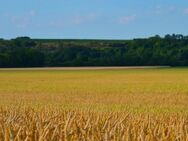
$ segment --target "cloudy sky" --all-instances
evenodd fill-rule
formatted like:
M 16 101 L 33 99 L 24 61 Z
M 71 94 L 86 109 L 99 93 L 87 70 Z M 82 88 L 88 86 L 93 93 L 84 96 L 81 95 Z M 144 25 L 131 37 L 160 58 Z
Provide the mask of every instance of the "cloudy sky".
M 0 38 L 14 38 L 18 36 L 29 36 L 33 38 L 67 38 L 90 39 L 126 39 L 142 37 L 146 37 L 158 34 L 162 36 L 168 33 L 178 33 L 188 35 L 188 0 L 1 0 L 0 9 Z

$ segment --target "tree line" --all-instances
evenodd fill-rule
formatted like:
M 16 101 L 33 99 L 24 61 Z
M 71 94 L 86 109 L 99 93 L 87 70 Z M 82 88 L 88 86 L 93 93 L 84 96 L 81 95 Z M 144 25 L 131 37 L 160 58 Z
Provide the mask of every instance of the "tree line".
M 31 39 L 28 37 L 20 37 L 10 40 L 0 39 L 0 68 L 7 67 L 51 67 L 74 66 L 159 66 L 188 66 L 188 36 L 184 36 L 179 34 L 175 34 L 169 35 L 169 34 L 164 37 L 161 37 L 158 35 L 152 37 L 140 39 L 126 40 L 73 40 L 35 39 Z

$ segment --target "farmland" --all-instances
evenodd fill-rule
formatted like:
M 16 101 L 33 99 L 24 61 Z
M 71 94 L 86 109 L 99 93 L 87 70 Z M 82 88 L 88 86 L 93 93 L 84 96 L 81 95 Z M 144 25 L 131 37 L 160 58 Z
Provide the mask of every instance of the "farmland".
M 188 68 L 149 68 L 145 69 L 133 68 L 125 69 L 85 69 L 81 70 L 73 69 L 69 70 L 53 69 L 52 70 L 46 69 L 0 69 L 0 140 L 38 140 L 42 141 L 47 140 L 107 140 L 128 140 L 153 141 L 162 140 L 166 141 L 177 140 L 188 140 Z

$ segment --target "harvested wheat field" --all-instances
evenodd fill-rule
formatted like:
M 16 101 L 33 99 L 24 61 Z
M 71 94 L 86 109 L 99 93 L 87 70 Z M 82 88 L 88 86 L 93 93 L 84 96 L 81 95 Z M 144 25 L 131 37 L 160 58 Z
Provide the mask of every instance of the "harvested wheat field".
M 90 141 L 188 141 L 188 68 L 146 68 L 112 69 L 73 69 L 69 70 L 49 69 L 30 69 L 26 70 L 22 69 L 4 69 L 0 70 L 0 141 Z

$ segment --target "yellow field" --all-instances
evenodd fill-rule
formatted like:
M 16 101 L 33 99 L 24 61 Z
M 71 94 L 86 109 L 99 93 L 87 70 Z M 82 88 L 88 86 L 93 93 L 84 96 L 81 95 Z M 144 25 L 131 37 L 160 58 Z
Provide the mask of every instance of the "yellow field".
M 0 70 L 0 140 L 32 140 L 48 141 L 69 140 L 91 140 L 95 141 L 100 140 L 104 140 L 108 141 L 112 140 L 121 141 L 119 140 L 136 141 L 173 141 L 177 140 L 188 141 L 188 68 L 164 68 L 162 69 L 138 69 L 92 70 Z

